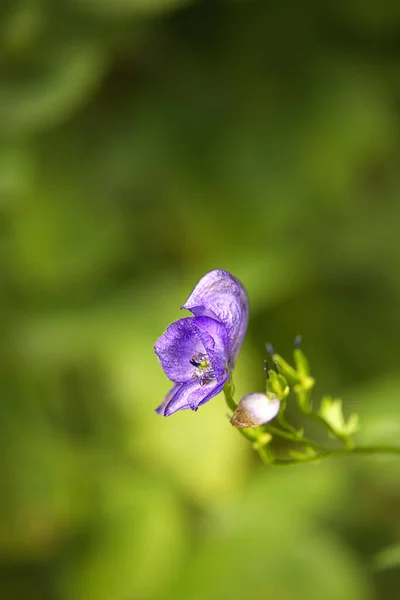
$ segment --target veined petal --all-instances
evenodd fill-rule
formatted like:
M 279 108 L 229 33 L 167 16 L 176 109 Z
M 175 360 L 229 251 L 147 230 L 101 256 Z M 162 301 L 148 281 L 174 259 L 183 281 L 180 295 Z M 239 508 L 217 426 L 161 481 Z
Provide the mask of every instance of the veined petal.
M 179 383 L 183 383 L 191 380 L 193 372 L 193 367 L 189 362 L 191 357 L 204 351 L 204 346 L 201 340 L 194 332 L 192 324 L 192 318 L 188 317 L 177 321 L 171 324 L 164 333 L 157 341 L 154 347 L 156 353 L 167 376 L 173 381 Z
M 244 396 L 240 401 L 230 421 L 233 426 L 239 428 L 247 428 L 256 427 L 270 421 L 278 414 L 280 405 L 280 399 L 270 399 L 263 393 L 251 393 Z
M 173 381 L 177 383 L 184 383 L 192 380 L 199 372 L 193 364 L 193 358 L 202 355 L 209 359 L 210 371 L 210 378 L 220 380 L 225 372 L 228 358 L 227 351 L 227 338 L 224 326 L 214 319 L 207 317 L 187 317 L 175 322 L 170 325 L 162 336 L 157 341 L 154 347 L 166 375 Z
M 230 366 L 233 367 L 247 328 L 249 313 L 249 306 L 247 294 L 241 283 L 227 271 L 221 270 L 215 270 L 206 274 L 198 283 L 186 302 L 182 307 L 190 311 L 196 316 L 206 316 L 213 317 L 220 321 L 226 329 L 228 341 L 228 350 Z
M 227 371 L 224 375 L 223 379 L 217 383 L 212 390 L 208 393 L 206 397 L 202 398 L 197 404 L 197 408 L 202 405 L 206 403 L 222 391 L 225 384 L 227 380 L 229 375 Z
M 191 381 L 180 385 L 176 392 L 164 409 L 164 415 L 169 416 L 178 411 L 189 408 L 196 411 L 199 406 L 209 401 L 210 400 L 221 391 L 229 375 L 226 373 L 223 380 L 217 383 L 215 381 L 202 385 L 196 380 Z
M 174 395 L 178 390 L 182 384 L 175 384 L 165 397 L 161 404 L 154 411 L 158 414 L 163 415 L 164 413 L 165 408 Z

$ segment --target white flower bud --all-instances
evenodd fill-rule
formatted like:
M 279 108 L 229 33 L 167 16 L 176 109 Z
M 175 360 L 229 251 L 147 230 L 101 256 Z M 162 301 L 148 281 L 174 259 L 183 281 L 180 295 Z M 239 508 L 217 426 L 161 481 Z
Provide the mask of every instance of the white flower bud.
M 235 411 L 232 416 L 230 421 L 233 426 L 237 428 L 246 428 L 257 427 L 270 421 L 278 414 L 280 405 L 280 400 L 271 394 L 267 395 L 263 393 L 251 393 L 244 396 L 240 401 Z

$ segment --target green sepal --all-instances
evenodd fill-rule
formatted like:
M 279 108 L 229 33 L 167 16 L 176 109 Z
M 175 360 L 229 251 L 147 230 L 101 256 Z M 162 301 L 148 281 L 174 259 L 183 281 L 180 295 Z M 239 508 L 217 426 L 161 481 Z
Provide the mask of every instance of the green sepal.
M 294 360 L 297 372 L 301 379 L 309 378 L 310 373 L 310 369 L 309 362 L 304 353 L 301 349 L 297 348 L 294 351 Z
M 312 410 L 312 407 L 310 399 L 310 393 L 315 384 L 315 379 L 311 377 L 309 363 L 303 351 L 298 348 L 294 349 L 294 359 L 297 371 L 300 381 L 294 388 L 295 393 L 296 393 L 300 410 L 305 414 L 309 414 Z
M 269 377 L 267 381 L 267 387 L 266 392 L 267 396 L 271 399 L 276 399 L 285 400 L 288 396 L 290 392 L 290 389 L 286 380 L 284 376 L 275 372 L 271 370 L 269 373 Z
M 300 378 L 298 374 L 295 369 L 288 363 L 278 354 L 273 354 L 272 357 L 273 360 L 276 364 L 280 373 L 285 377 L 290 386 L 300 382 Z

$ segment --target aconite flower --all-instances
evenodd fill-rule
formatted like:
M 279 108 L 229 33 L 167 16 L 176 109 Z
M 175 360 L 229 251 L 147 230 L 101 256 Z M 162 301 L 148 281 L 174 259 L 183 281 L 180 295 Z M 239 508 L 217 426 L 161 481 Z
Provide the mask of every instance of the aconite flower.
M 203 404 L 207 402 L 221 391 L 233 368 L 247 328 L 249 311 L 247 295 L 241 283 L 226 270 L 215 270 L 206 274 L 198 283 L 182 308 L 189 310 L 195 316 L 183 318 L 171 324 L 157 341 L 154 348 L 165 374 L 175 384 L 156 411 L 160 414 L 168 416 L 180 410 L 189 408 L 195 411 Z

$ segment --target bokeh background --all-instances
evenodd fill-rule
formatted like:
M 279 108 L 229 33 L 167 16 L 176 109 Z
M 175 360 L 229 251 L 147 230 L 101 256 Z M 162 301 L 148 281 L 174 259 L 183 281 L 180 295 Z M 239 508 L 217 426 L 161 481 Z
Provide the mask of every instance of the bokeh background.
M 236 371 L 237 395 L 263 389 L 264 342 L 271 341 L 280 352 L 290 356 L 295 335 L 301 332 L 317 381 L 315 400 L 327 393 L 344 398 L 345 412 L 359 411 L 362 427 L 361 442 L 400 443 L 400 235 L 400 3 L 386 0 L 275 2 L 264 1 L 104 0 L 2 0 L 0 19 L 0 526 L 0 599 L 5 600 L 213 600 L 231 599 L 363 600 L 399 598 L 400 572 L 396 565 L 396 545 L 400 540 L 400 460 L 395 458 L 350 458 L 286 469 L 267 469 L 228 422 L 222 395 L 195 413 L 183 412 L 165 420 L 152 412 L 170 387 L 153 352 L 153 344 L 169 323 L 181 316 L 179 309 L 201 275 L 214 268 L 227 268 L 244 282 L 251 300 L 251 323 Z M 295 408 L 289 407 L 293 421 L 300 424 Z

